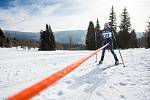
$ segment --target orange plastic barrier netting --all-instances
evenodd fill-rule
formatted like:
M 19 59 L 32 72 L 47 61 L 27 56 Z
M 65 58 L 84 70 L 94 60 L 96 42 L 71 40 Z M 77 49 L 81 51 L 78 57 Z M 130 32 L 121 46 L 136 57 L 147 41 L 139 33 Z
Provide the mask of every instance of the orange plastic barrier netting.
M 8 98 L 8 100 L 27 100 L 31 98 L 39 93 L 43 90 L 50 86 L 66 75 L 72 71 L 88 59 L 104 48 L 109 44 L 107 44 L 102 47 L 98 49 L 92 53 L 87 56 L 83 58 L 82 58 L 74 63 L 68 66 L 67 66 L 63 69 L 53 74 L 49 77 L 43 80 L 28 88 L 27 88 L 19 93 L 13 96 Z

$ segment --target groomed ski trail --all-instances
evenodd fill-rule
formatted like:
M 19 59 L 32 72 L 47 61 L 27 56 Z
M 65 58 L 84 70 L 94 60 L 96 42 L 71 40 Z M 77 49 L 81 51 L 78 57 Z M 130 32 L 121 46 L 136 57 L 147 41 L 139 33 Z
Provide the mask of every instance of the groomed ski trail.
M 107 51 L 105 57 L 103 65 L 97 66 L 95 62 L 95 56 L 94 56 L 84 63 L 79 67 L 75 70 L 62 79 L 52 86 L 46 89 L 32 99 L 33 100 L 150 100 L 150 63 L 149 56 L 150 49 L 129 49 L 127 50 L 121 50 L 126 66 L 125 68 L 121 65 L 110 67 L 108 67 L 114 63 L 114 59 L 110 52 Z M 31 51 L 27 51 L 11 49 L 0 49 L 1 54 L 0 59 L 1 59 L 0 66 L 0 74 L 1 72 L 0 81 L 0 99 L 2 100 L 18 92 L 23 89 L 32 85 L 47 77 L 53 73 L 61 69 L 82 57 L 83 56 L 90 53 L 92 51 L 57 51 L 47 52 Z M 98 55 L 98 60 L 100 59 L 101 51 Z M 115 52 L 119 55 L 117 51 Z

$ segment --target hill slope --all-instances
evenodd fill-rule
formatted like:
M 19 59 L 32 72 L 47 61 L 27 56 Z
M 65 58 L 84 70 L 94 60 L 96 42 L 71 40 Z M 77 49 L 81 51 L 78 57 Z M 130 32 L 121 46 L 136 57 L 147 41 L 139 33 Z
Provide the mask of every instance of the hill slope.
M 71 31 L 62 31 L 54 32 L 54 35 L 57 42 L 62 43 L 69 43 L 69 39 L 71 38 L 72 39 L 72 43 L 77 44 L 85 44 L 84 40 L 85 42 L 85 39 L 86 31 L 84 30 L 75 30 Z M 40 33 L 38 32 L 24 32 L 14 31 L 4 30 L 4 33 L 7 35 L 5 36 L 14 37 L 18 39 L 25 39 L 35 41 L 39 41 L 40 37 Z

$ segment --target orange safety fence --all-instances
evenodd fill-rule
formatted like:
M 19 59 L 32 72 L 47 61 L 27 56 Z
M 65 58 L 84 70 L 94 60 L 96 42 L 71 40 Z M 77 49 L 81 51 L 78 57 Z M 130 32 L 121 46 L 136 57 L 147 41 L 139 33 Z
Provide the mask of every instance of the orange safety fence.
M 53 74 L 47 78 L 43 80 L 28 88 L 27 88 L 24 90 L 13 96 L 8 98 L 8 100 L 27 100 L 31 99 L 31 98 L 39 93 L 48 87 L 52 85 L 62 78 L 66 75 L 68 74 L 75 69 L 80 65 L 86 61 L 88 59 L 97 53 L 108 45 L 107 43 L 106 45 L 105 45 L 102 47 L 98 49 L 90 54 L 83 58 L 82 58 L 74 63 L 65 67 L 65 68 Z

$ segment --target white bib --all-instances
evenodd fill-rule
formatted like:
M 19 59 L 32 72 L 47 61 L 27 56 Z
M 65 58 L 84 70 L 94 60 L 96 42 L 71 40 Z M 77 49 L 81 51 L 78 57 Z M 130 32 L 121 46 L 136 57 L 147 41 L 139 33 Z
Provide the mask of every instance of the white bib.
M 107 38 L 111 38 L 112 37 L 112 33 L 110 32 L 105 32 L 107 33 L 102 33 L 104 38 L 106 39 Z

